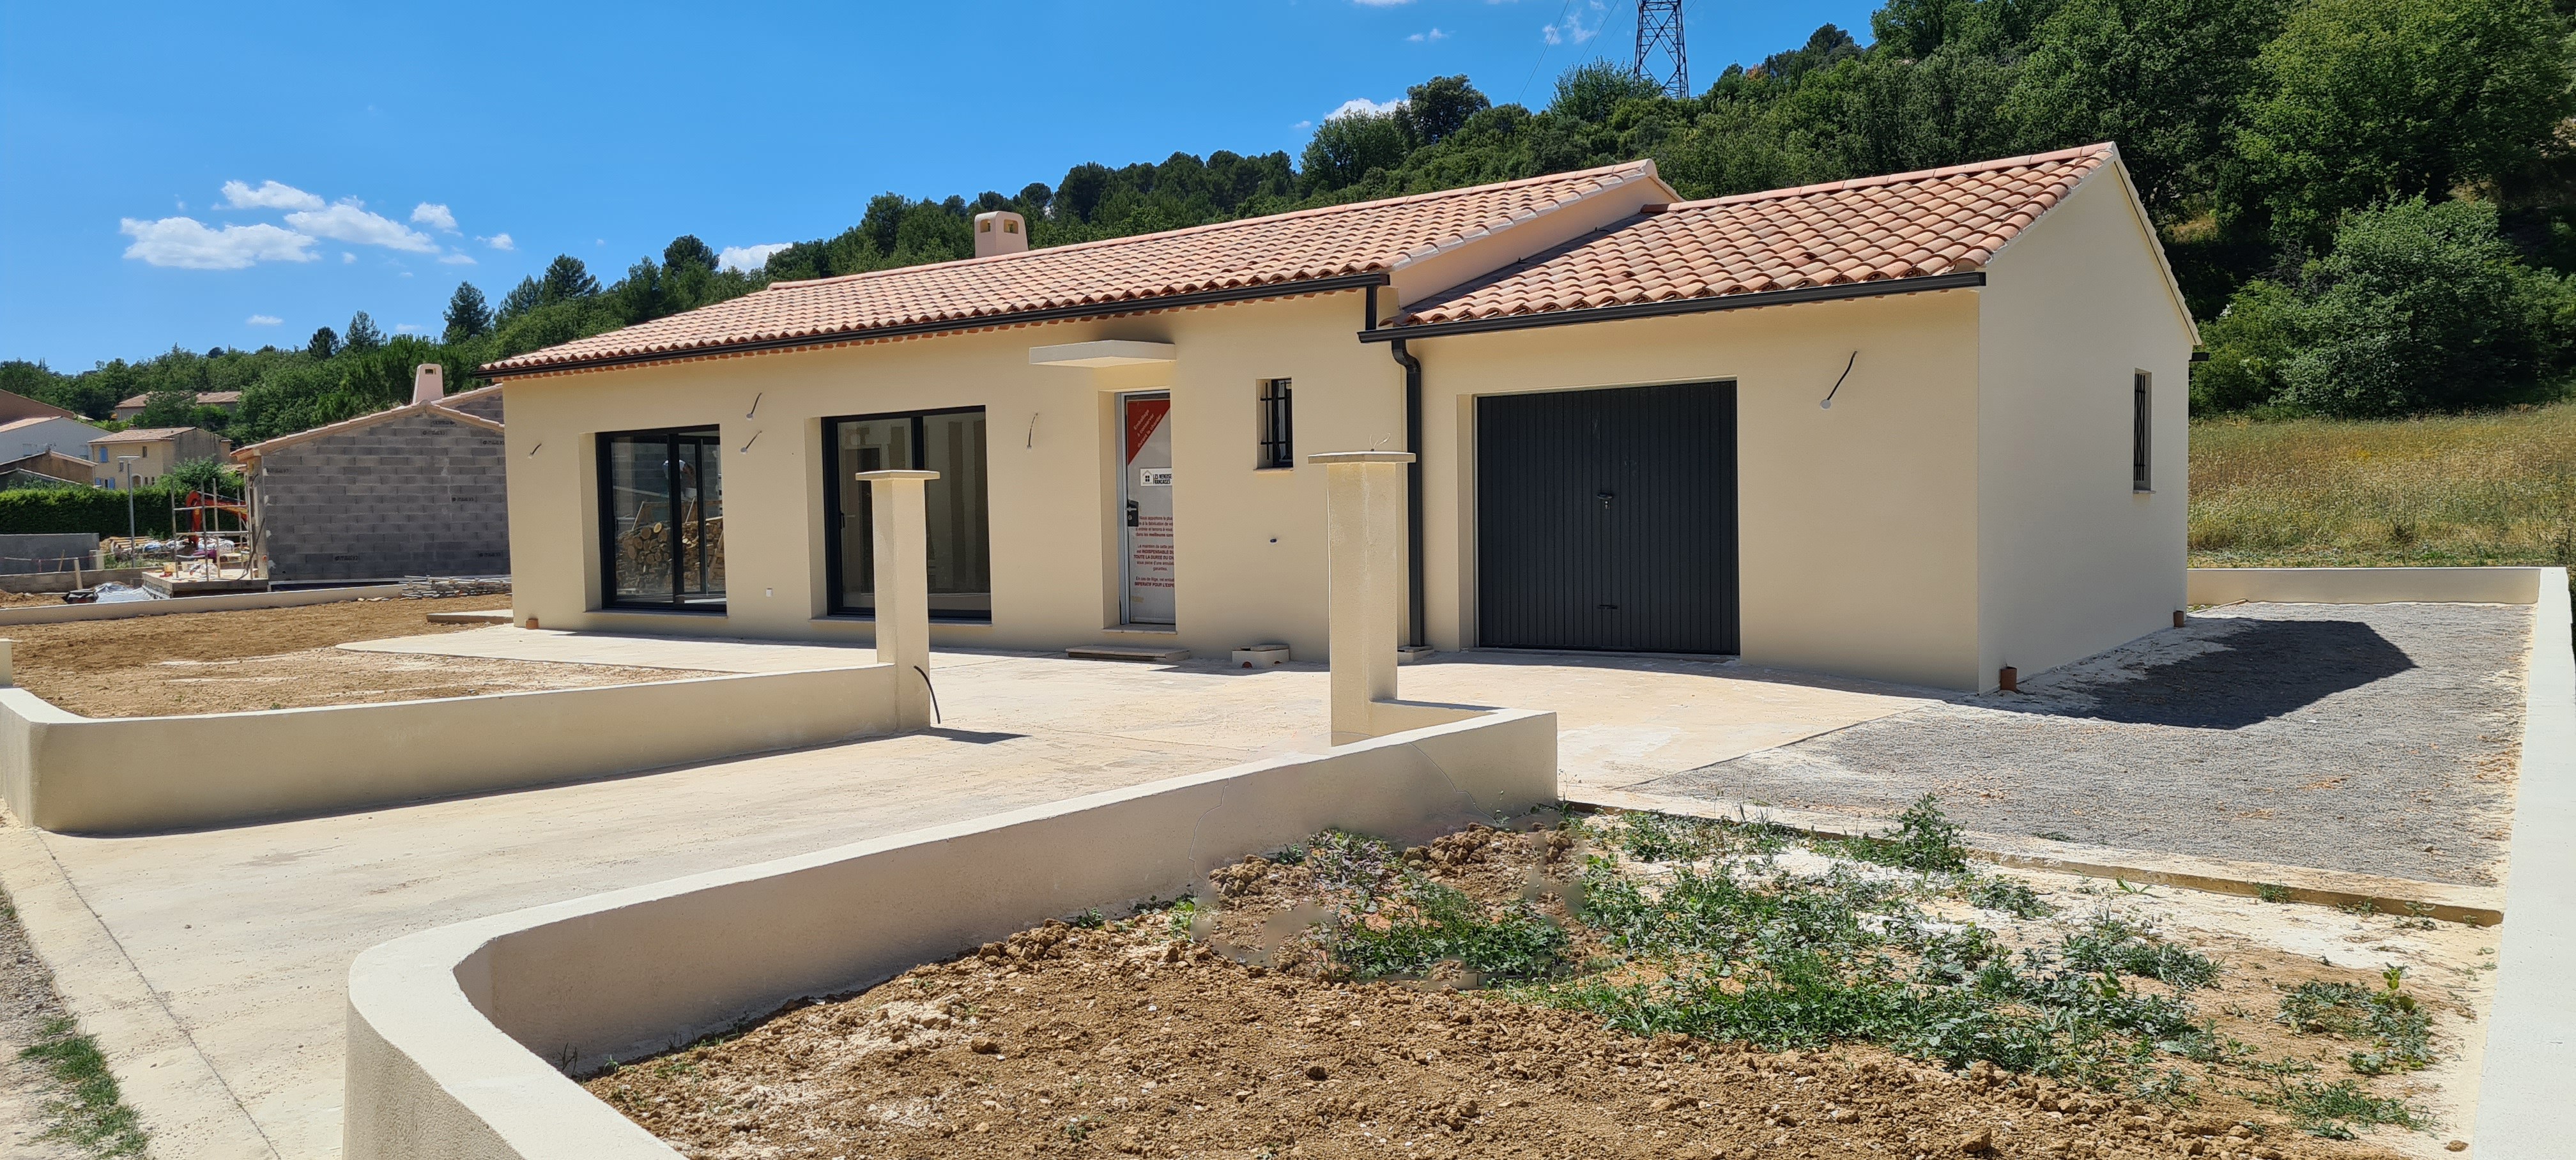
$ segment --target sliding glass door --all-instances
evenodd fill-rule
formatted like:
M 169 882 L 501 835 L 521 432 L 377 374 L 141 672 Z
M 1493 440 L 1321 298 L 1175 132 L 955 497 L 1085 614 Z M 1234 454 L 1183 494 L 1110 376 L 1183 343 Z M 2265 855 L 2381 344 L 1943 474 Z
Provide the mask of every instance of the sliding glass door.
M 929 600 L 934 620 L 990 621 L 992 614 L 986 463 L 986 415 L 982 408 L 826 419 L 823 424 L 828 587 L 832 614 L 872 615 L 874 607 L 873 515 L 868 485 L 854 478 L 860 472 L 895 469 L 925 469 L 939 473 L 925 488 Z
M 722 612 L 726 607 L 723 532 L 724 525 L 720 435 L 714 427 L 604 434 L 599 437 L 603 602 L 608 607 Z

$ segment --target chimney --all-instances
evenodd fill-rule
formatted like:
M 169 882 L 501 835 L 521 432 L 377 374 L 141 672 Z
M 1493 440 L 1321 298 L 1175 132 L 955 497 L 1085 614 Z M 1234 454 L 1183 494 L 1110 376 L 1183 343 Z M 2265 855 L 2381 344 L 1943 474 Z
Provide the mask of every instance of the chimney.
M 442 399 L 445 393 L 443 382 L 443 371 L 440 364 L 429 363 L 416 365 L 412 405 L 419 405 L 436 402 Z
M 1019 213 L 1008 211 L 991 211 L 978 214 L 973 219 L 975 239 L 975 256 L 979 258 L 1002 254 L 1020 253 L 1029 249 L 1024 218 Z

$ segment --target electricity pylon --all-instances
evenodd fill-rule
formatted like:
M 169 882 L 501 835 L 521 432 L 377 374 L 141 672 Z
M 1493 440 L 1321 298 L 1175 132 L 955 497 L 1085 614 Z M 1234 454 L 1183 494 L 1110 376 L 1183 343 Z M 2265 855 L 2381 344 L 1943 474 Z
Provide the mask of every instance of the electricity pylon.
M 1656 85 L 1675 99 L 1688 99 L 1692 94 L 1688 78 L 1684 33 L 1682 0 L 1639 0 L 1638 9 L 1633 75 Z

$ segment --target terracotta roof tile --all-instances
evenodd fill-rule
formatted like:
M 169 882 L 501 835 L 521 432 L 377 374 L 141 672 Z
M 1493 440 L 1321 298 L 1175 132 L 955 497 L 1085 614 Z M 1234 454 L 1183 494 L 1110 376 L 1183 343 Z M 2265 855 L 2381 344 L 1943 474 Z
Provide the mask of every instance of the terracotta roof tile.
M 2076 186 L 2117 156 L 2115 146 L 2102 144 L 2024 157 L 1656 207 L 1508 268 L 1408 305 L 1396 326 L 1425 325 L 1619 305 L 1910 278 L 1975 271 Z
M 712 354 L 731 346 L 799 338 L 864 337 L 868 331 L 944 323 L 1008 322 L 1011 315 L 1062 308 L 1130 303 L 1149 310 L 1155 300 L 1206 291 L 1285 284 L 1389 270 L 1571 201 L 1629 182 L 1655 179 L 1653 163 L 1641 161 L 1506 183 L 1288 213 L 1152 234 L 818 280 L 778 283 L 742 298 L 499 361 L 482 368 L 486 375 L 641 356 Z

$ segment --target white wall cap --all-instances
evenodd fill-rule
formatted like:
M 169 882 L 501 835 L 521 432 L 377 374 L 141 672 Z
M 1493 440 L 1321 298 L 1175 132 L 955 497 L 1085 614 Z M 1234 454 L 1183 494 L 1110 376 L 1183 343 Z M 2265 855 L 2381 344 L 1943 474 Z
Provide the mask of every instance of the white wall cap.
M 856 473 L 854 478 L 861 481 L 931 480 L 939 478 L 939 472 L 927 470 L 901 469 L 889 469 Z
M 1102 340 L 1079 343 L 1032 347 L 1029 352 L 1030 364 L 1092 368 L 1172 362 L 1176 360 L 1176 346 L 1170 343 L 1128 340 Z
M 1413 453 L 1396 451 L 1379 451 L 1371 450 L 1311 454 L 1306 459 L 1311 464 L 1329 466 L 1333 465 L 1379 463 L 1405 464 L 1414 462 L 1416 457 Z

